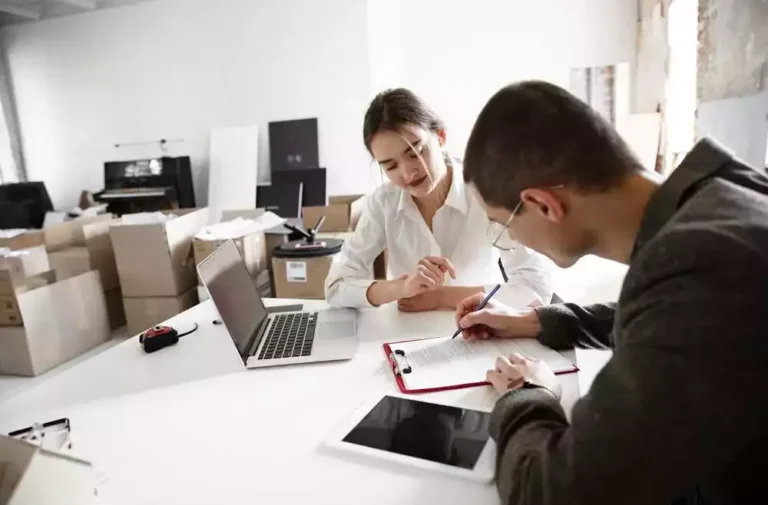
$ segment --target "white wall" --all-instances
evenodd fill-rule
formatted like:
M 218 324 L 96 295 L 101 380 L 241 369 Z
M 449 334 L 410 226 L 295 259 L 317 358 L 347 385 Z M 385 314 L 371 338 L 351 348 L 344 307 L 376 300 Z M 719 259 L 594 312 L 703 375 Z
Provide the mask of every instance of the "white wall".
M 696 132 L 697 138 L 710 137 L 714 138 L 741 159 L 755 168 L 768 168 L 767 158 L 768 114 L 768 92 L 746 97 L 739 97 L 700 103 L 697 112 Z
M 453 154 L 463 156 L 464 147 L 476 117 L 489 98 L 504 85 L 523 79 L 544 79 L 568 88 L 570 68 L 633 62 L 636 43 L 637 0 L 475 0 L 459 2 L 448 2 L 444 0 L 420 0 L 416 2 L 404 2 L 400 0 L 369 0 L 393 6 L 399 25 L 386 18 L 389 28 L 380 30 L 388 40 L 390 53 L 385 59 L 389 63 L 400 61 L 403 67 L 375 77 L 388 86 L 399 76 L 403 77 L 400 84 L 410 88 L 428 101 L 449 126 L 449 140 Z
M 360 123 L 370 92 L 365 1 L 354 0 L 162 0 L 3 29 L 2 42 L 7 53 L 16 96 L 29 179 L 45 181 L 57 208 L 72 207 L 82 189 L 98 190 L 103 187 L 103 161 L 159 155 L 158 147 L 115 149 L 113 144 L 164 138 L 184 138 L 184 143 L 170 145 L 170 153 L 192 155 L 196 190 L 199 202 L 204 204 L 207 190 L 207 163 L 209 132 L 212 127 L 257 124 L 263 127 L 260 144 L 261 171 L 268 171 L 267 123 L 272 120 L 319 117 L 320 160 L 328 169 L 329 194 L 357 192 L 373 186 L 369 159 L 361 144 Z
M 312 116 L 320 117 L 320 162 L 328 167 L 329 194 L 364 192 L 382 180 L 362 146 L 361 131 L 363 111 L 374 93 L 386 87 L 406 86 L 425 97 L 448 124 L 450 148 L 460 157 L 477 113 L 496 90 L 512 81 L 529 78 L 546 79 L 567 87 L 570 68 L 633 61 L 636 34 L 636 0 L 476 0 L 460 2 L 429 0 L 160 0 L 4 29 L 1 40 L 8 55 L 17 101 L 29 177 L 46 181 L 57 208 L 73 206 L 81 189 L 101 189 L 103 161 L 157 155 L 158 148 L 113 149 L 113 143 L 181 137 L 186 142 L 169 146 L 171 154 L 187 153 L 193 157 L 197 195 L 203 203 L 207 187 L 208 132 L 212 127 L 257 124 L 264 128 L 260 145 L 261 168 L 268 168 L 267 121 Z

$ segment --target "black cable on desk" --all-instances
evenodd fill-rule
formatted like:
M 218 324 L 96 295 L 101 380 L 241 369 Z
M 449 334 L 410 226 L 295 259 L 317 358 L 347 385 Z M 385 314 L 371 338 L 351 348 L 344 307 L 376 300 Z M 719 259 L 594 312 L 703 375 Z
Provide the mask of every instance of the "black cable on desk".
M 198 323 L 194 323 L 194 328 L 184 333 L 178 334 L 177 337 L 180 338 L 188 335 L 197 331 L 199 327 Z

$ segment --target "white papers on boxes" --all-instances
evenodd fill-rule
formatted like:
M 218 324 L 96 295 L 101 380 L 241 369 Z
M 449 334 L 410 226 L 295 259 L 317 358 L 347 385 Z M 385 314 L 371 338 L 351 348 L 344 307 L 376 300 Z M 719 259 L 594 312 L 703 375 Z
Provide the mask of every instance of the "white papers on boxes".
M 268 267 L 266 248 L 265 231 L 281 224 L 285 221 L 269 211 L 252 218 L 237 217 L 231 220 L 208 226 L 195 236 L 194 245 L 195 262 L 199 264 L 227 240 L 234 240 L 250 274 L 254 277 Z
M 281 218 L 272 212 L 266 212 L 255 218 L 251 218 L 247 219 L 240 217 L 227 221 L 207 226 L 198 233 L 195 238 L 203 240 L 226 240 L 239 238 L 254 233 L 260 233 L 285 223 L 285 219 Z
M 166 214 L 162 212 L 146 212 L 142 213 L 129 214 L 122 216 L 120 224 L 127 225 L 134 225 L 155 224 L 164 223 L 176 217 L 171 214 Z

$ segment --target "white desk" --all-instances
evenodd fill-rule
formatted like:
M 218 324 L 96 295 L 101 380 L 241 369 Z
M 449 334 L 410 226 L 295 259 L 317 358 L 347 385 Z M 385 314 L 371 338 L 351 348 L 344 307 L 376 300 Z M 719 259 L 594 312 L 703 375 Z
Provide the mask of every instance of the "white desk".
M 217 314 L 208 301 L 168 321 L 181 330 L 197 322 L 201 328 L 175 346 L 144 356 L 135 337 L 0 403 L 0 431 L 4 432 L 36 422 L 64 416 L 71 418 L 76 449 L 109 478 L 100 491 L 105 504 L 227 503 L 366 503 L 397 504 L 452 503 L 497 503 L 494 487 L 444 479 L 435 475 L 405 471 L 326 453 L 320 446 L 334 426 L 363 401 L 376 393 L 397 391 L 380 344 L 392 339 L 444 335 L 455 330 L 452 313 L 402 314 L 393 306 L 361 312 L 359 327 L 361 342 L 357 356 L 351 361 L 246 371 L 224 327 L 211 325 Z M 475 388 L 431 395 L 444 401 L 490 410 L 497 396 L 488 388 Z M 566 411 L 579 396 L 580 380 L 590 380 L 605 358 L 601 356 L 580 364 L 585 373 L 561 376 Z M 303 302 L 307 309 L 325 306 L 323 302 Z M 271 301 L 273 306 L 290 301 Z

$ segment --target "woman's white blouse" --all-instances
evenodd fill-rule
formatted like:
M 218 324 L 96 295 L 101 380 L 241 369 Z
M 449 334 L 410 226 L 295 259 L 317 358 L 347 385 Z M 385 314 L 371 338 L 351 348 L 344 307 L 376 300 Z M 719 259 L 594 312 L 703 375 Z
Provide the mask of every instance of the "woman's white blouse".
M 352 238 L 345 241 L 341 251 L 335 258 L 326 281 L 326 297 L 330 305 L 341 307 L 371 307 L 367 297 L 367 289 L 373 282 L 373 261 L 383 250 L 387 250 L 387 279 L 394 279 L 414 272 L 419 261 L 426 256 L 441 256 L 450 260 L 456 269 L 457 280 L 446 276 L 445 285 L 466 286 L 485 286 L 486 290 L 504 280 L 497 260 L 501 258 L 508 280 L 494 298 L 514 307 L 522 307 L 534 302 L 548 303 L 553 293 L 551 274 L 552 263 L 545 257 L 519 244 L 513 252 L 501 251 L 493 247 L 487 235 L 489 221 L 484 211 L 466 186 L 461 176 L 461 171 L 457 169 L 444 205 L 435 214 L 431 233 L 409 193 L 387 182 L 366 198 L 366 204 Z

